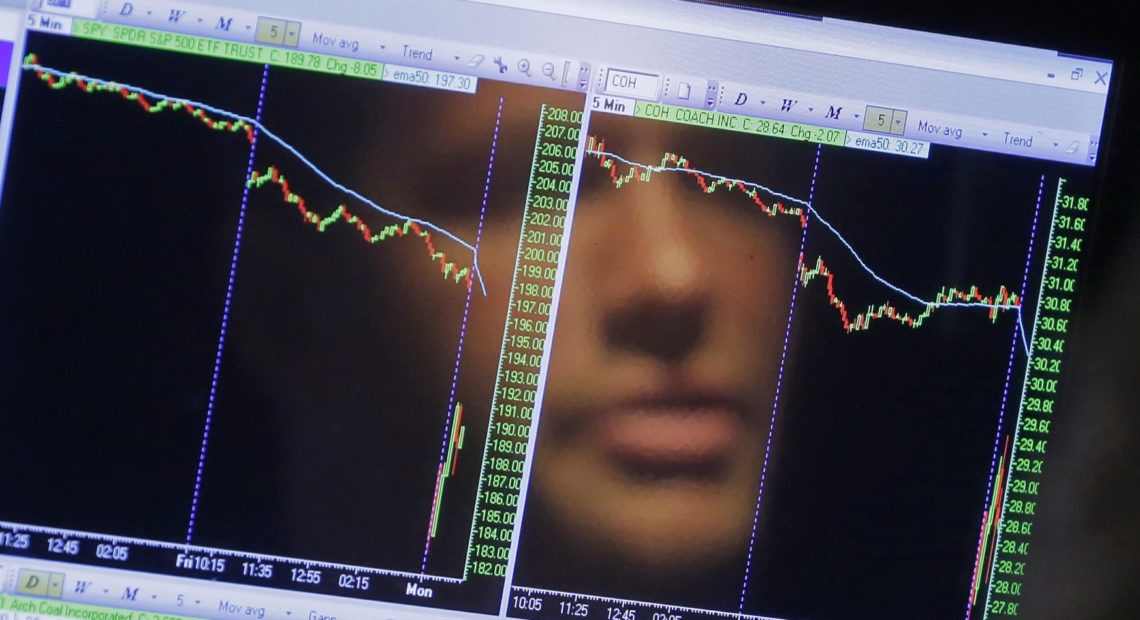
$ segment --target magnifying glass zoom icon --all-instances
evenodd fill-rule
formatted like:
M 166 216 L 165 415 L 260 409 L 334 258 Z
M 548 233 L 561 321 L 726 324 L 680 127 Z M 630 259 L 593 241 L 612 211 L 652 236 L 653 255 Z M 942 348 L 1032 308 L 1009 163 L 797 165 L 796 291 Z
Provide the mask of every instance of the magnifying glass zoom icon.
M 549 77 L 553 80 L 556 80 L 555 75 L 555 68 L 553 62 L 545 62 L 542 67 L 542 74 L 547 77 Z
M 531 75 L 530 68 L 530 64 L 528 59 L 522 59 L 518 61 L 517 67 L 520 72 L 529 76 Z

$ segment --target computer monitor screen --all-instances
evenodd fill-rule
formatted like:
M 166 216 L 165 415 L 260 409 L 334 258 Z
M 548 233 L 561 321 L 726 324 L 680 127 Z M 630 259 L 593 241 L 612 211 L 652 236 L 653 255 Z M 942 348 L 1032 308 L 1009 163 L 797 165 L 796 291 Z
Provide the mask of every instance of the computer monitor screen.
M 1113 60 L 839 20 L 700 3 L 356 2 L 37 0 L 6 13 L 11 59 L 0 136 L 0 400 L 4 441 L 0 493 L 0 618 L 315 618 L 492 616 L 614 620 L 947 618 L 1014 619 L 1034 568 L 1033 538 L 1054 436 L 1073 431 L 1075 417 L 1063 413 L 1073 334 L 1096 214 Z

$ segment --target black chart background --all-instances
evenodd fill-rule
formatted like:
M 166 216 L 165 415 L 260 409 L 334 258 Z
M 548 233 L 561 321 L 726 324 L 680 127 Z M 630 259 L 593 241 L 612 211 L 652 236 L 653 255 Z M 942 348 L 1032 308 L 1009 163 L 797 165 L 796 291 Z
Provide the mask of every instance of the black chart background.
M 5 454 L 0 493 L 7 498 L 0 519 L 179 543 L 185 540 L 250 147 L 244 135 L 210 130 L 181 110 L 149 114 L 115 94 L 85 94 L 73 85 L 54 92 L 28 71 L 23 78 L 0 222 L 0 405 L 13 443 Z M 318 234 L 272 184 L 250 192 L 194 532 L 193 544 L 419 573 L 465 296 L 464 287 L 442 279 L 417 238 L 367 245 L 350 225 L 339 223 Z M 439 222 L 465 239 L 474 240 L 499 98 L 505 102 L 483 248 L 487 255 L 511 257 L 482 264 L 489 295 L 473 294 L 467 345 L 497 352 L 541 102 L 578 108 L 582 97 L 486 81 L 471 95 L 274 68 L 270 70 L 262 121 L 336 180 L 397 211 Z M 126 61 L 120 46 L 31 33 L 27 48 L 42 64 L 190 99 L 254 117 L 263 66 L 134 48 Z M 464 358 L 456 398 L 464 403 L 467 434 L 458 472 L 451 481 L 427 572 L 455 576 L 462 574 L 495 367 L 494 360 Z M 394 221 L 332 188 L 273 141 L 260 136 L 254 166 L 260 172 L 277 165 L 313 212 L 326 216 L 342 201 L 376 231 Z M 432 241 L 462 264 L 465 250 L 437 234 Z M 436 126 L 449 114 L 464 136 L 443 135 Z
M 11 158 L 4 209 L 0 210 L 0 233 L 5 241 L 0 246 L 0 315 L 5 322 L 21 320 L 21 331 L 38 329 L 52 338 L 38 341 L 49 347 L 76 347 L 75 343 L 92 341 L 85 354 L 100 363 L 120 357 L 117 350 L 105 350 L 110 343 L 126 342 L 127 326 L 120 327 L 117 335 L 94 342 L 92 331 L 83 329 L 88 320 L 97 320 L 101 313 L 86 314 L 81 321 L 54 321 L 48 326 L 36 315 L 43 313 L 59 314 L 58 308 L 91 293 L 100 286 L 129 287 L 131 283 L 123 273 L 85 285 L 81 274 L 67 275 L 78 266 L 89 262 L 88 254 L 75 249 L 68 258 L 60 254 L 65 243 L 53 243 L 50 251 L 31 251 L 46 239 L 54 239 L 73 230 L 73 225 L 86 222 L 52 222 L 49 211 L 38 209 L 33 213 L 9 206 L 20 204 L 13 178 L 26 178 L 34 166 L 58 166 L 58 156 L 47 162 L 48 147 L 37 147 L 41 157 L 27 161 Z M 69 397 L 56 393 L 56 378 L 73 374 L 79 376 L 95 399 L 114 401 L 114 390 L 105 383 L 116 378 L 110 370 L 86 379 L 85 374 L 101 367 L 79 362 L 47 364 L 48 356 L 24 356 L 18 366 L 11 361 L 5 361 L 0 405 L 5 411 L 5 433 L 21 438 L 12 455 L 35 456 L 25 473 L 26 477 L 43 480 L 86 473 L 91 465 L 85 462 L 83 467 L 42 457 L 46 445 L 64 452 L 76 450 L 89 461 L 96 451 L 102 459 L 109 452 L 128 458 L 127 450 L 116 451 L 105 442 L 112 438 L 136 447 L 136 454 L 156 480 L 162 477 L 161 470 L 170 469 L 179 477 L 194 473 L 171 463 L 183 464 L 184 458 L 167 450 L 145 450 L 145 446 L 165 439 L 151 432 L 147 438 L 138 437 L 142 432 L 124 424 L 116 428 L 75 408 Z M 960 2 L 917 6 L 912 2 L 891 1 L 872 5 L 858 5 L 828 0 L 815 0 L 783 6 L 788 10 L 835 15 L 965 35 L 1017 41 L 1021 43 L 1130 60 L 1136 59 L 1136 49 L 1128 21 L 1113 18 L 1116 7 L 1102 3 L 1083 4 L 1079 10 L 1052 11 L 1030 2 Z M 174 520 L 168 532 L 174 539 L 184 534 L 184 489 L 170 490 L 133 478 L 138 469 L 109 469 L 114 482 L 92 486 L 86 481 L 67 486 L 79 503 L 88 502 L 84 510 L 62 511 L 59 503 L 42 493 L 43 487 L 30 479 L 17 484 L 18 473 L 0 477 L 5 497 L 19 497 L 24 505 L 37 506 L 60 522 L 86 523 L 94 528 L 104 525 L 143 530 L 162 521 L 150 517 L 158 511 Z M 1099 289 L 1109 281 L 1097 267 L 1109 268 L 1118 260 L 1120 248 L 1130 243 L 1134 209 L 1122 208 L 1135 202 L 1137 177 L 1133 173 L 1137 140 L 1112 139 L 1108 163 L 1109 178 L 1102 215 L 1110 216 L 1098 230 L 1099 244 L 1094 247 L 1088 290 L 1103 293 L 1101 303 L 1110 303 L 1107 292 Z M 212 306 L 201 311 L 203 324 L 197 327 L 204 339 L 190 333 L 191 323 L 183 324 L 183 333 L 172 334 L 182 348 L 202 344 L 197 365 L 180 360 L 178 365 L 195 365 L 189 377 L 180 369 L 152 368 L 158 378 L 180 386 L 150 398 L 153 403 L 178 409 L 179 402 L 165 402 L 170 395 L 188 394 L 181 409 L 197 415 L 205 397 L 202 382 L 195 378 L 212 365 L 210 339 L 216 337 L 216 321 L 221 308 Z M 1127 129 L 1129 137 L 1136 135 L 1135 88 L 1137 83 L 1124 63 L 1113 81 L 1127 89 L 1126 107 L 1117 116 L 1117 130 Z M 40 421 L 58 428 L 70 424 L 99 442 L 71 440 L 67 434 L 45 434 L 40 424 L 24 419 L 25 406 L 34 399 L 49 403 L 56 414 L 37 410 Z M 4 329 L 0 334 L 0 349 L 6 351 L 31 352 L 33 334 Z M 33 308 L 21 308 L 17 315 L 10 292 L 16 284 L 41 293 L 40 302 Z M 122 110 L 124 128 L 140 113 L 115 102 L 105 104 L 108 110 Z M 54 271 L 49 281 L 37 282 L 38 274 L 28 273 L 25 264 L 44 264 L 44 271 Z M 209 228 L 222 239 L 232 234 L 232 222 L 214 222 Z M 194 424 L 183 433 L 172 433 L 168 445 L 182 446 L 184 437 L 199 434 Z M 200 296 L 188 295 L 179 299 L 179 314 L 188 314 Z M 110 513 L 91 510 L 107 501 L 121 501 L 123 509 Z M 41 130 L 70 126 L 67 115 L 42 124 Z M 33 135 L 17 129 L 16 144 L 31 149 Z M 228 268 L 228 248 L 214 256 L 218 272 Z M 1061 465 L 1070 472 L 1089 456 L 1082 452 Z M 217 281 L 212 274 L 200 288 L 212 287 L 209 299 L 217 299 Z M 122 414 L 144 422 L 148 412 L 124 410 Z M 1103 596 L 1098 586 L 1075 586 L 1075 590 Z M 186 130 L 190 147 L 202 130 L 195 127 Z M 55 93 L 36 100 L 44 104 L 65 94 Z M 118 259 L 105 265 L 122 267 L 127 261 Z M 140 518 L 136 509 L 145 505 L 147 518 Z M 42 43 L 48 38 L 34 33 L 29 37 Z M 164 508 L 168 495 L 178 506 Z M 148 166 L 157 167 L 162 163 L 146 158 Z M 1079 546 L 1080 539 L 1072 539 L 1066 531 L 1066 540 Z M 168 248 L 156 242 L 155 253 Z M 96 264 L 89 270 L 99 272 L 104 265 Z M 10 232 L 18 228 L 21 234 L 14 239 Z M 1087 503 L 1088 497 L 1083 495 L 1073 499 Z M 211 149 L 211 157 L 219 158 L 219 151 Z M 1125 438 L 1135 444 L 1135 432 Z M 68 110 L 68 115 L 73 113 L 87 103 Z M 106 313 L 122 311 L 118 308 L 101 310 Z M 208 88 L 210 84 L 198 83 L 196 88 Z M 41 225 L 46 232 L 32 234 Z M 183 279 L 177 292 L 188 286 Z M 6 510 L 17 504 L 5 501 Z M 48 111 L 49 107 L 25 106 Z M 24 89 L 24 97 L 35 89 Z M 1120 326 L 1112 325 L 1114 335 Z M 1134 609 L 1134 604 L 1119 609 Z M 99 120 L 112 119 L 107 114 Z
M 800 291 L 795 318 L 797 338 L 789 356 L 787 392 L 782 396 L 768 485 L 764 493 L 747 611 L 789 617 L 868 618 L 896 617 L 955 618 L 965 613 L 1015 325 L 1015 314 L 1006 312 L 991 324 L 985 310 L 940 309 L 915 331 L 881 319 L 866 332 L 844 333 L 819 279 Z M 990 154 L 934 147 L 930 160 L 888 161 L 889 156 L 824 149 L 814 205 L 881 276 L 913 293 L 930 299 L 942 285 L 978 285 L 984 294 L 994 294 L 1002 284 L 1019 292 L 1041 175 L 1047 177 L 1023 312 L 1031 329 L 1058 166 L 1030 160 L 1009 160 Z M 818 221 L 809 226 L 806 259 L 822 255 L 835 275 L 836 292 L 853 313 L 888 299 L 901 308 L 914 308 L 869 279 Z M 1024 371 L 1024 342 L 1018 339 L 1002 433 L 1011 432 Z M 1087 175 L 1084 169 L 1068 168 L 1065 176 Z
M 54 92 L 28 72 L 22 79 L 0 217 L 0 366 L 0 407 L 5 413 L 6 434 L 21 439 L 10 446 L 0 484 L 6 520 L 167 540 L 183 541 L 216 345 L 248 145 L 242 137 L 212 132 L 184 114 L 175 120 L 171 111 L 152 115 L 113 94 L 85 94 L 73 86 Z M 116 48 L 30 33 L 27 47 L 44 63 L 206 101 L 249 116 L 255 113 L 260 67 L 203 59 L 186 62 L 163 54 L 139 50 L 139 59 L 125 66 Z M 250 83 L 244 92 L 231 85 Z
M 991 323 L 985 310 L 938 309 L 921 328 L 911 330 L 884 318 L 873 323 L 869 331 L 846 334 L 837 311 L 828 304 L 823 278 L 798 291 L 793 329 L 744 612 L 790 618 L 956 618 L 965 613 L 1016 317 L 1008 311 Z M 1087 177 L 1090 170 L 935 146 L 928 160 L 824 147 L 821 154 L 813 204 L 882 277 L 921 297 L 932 298 L 942 286 L 979 286 L 983 294 L 995 294 L 1001 285 L 1020 293 L 1033 216 L 1043 173 L 1046 177 L 1024 313 L 1031 324 L 1057 176 Z M 707 130 L 690 130 L 688 142 L 667 147 L 687 156 L 702 170 L 764 184 L 806 199 L 812 160 L 801 156 L 807 144 Z M 569 550 L 531 520 L 542 514 L 536 506 L 523 528 L 516 585 L 645 600 L 645 590 L 632 590 L 619 578 L 576 576 L 542 568 L 545 549 Z M 885 301 L 913 314 L 923 310 L 872 280 L 820 221 L 809 224 L 804 257 L 810 266 L 821 255 L 835 276 L 836 294 L 845 301 L 852 315 Z M 679 605 L 706 606 L 736 612 L 744 562 L 722 594 L 665 587 L 649 600 Z M 1024 370 L 1023 343 L 1019 338 L 1002 433 L 1010 432 Z M 597 114 L 590 133 L 604 136 L 615 123 L 636 129 L 638 122 Z M 765 162 L 766 175 L 748 168 L 757 153 L 777 153 L 775 166 Z M 715 157 L 694 155 L 695 145 L 716 140 L 725 148 Z M 576 257 L 570 253 L 567 268 L 573 271 Z M 622 152 L 616 140 L 606 149 Z M 556 338 L 554 347 L 573 345 Z M 541 436 L 536 461 L 543 459 Z

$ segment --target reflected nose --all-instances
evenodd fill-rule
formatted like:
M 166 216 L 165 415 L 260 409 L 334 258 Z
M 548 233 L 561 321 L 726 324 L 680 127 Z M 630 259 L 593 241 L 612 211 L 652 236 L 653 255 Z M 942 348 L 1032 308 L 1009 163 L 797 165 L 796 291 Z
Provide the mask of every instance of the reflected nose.
M 678 303 L 674 301 L 640 298 L 623 307 L 609 312 L 606 317 L 604 327 L 604 336 L 609 346 L 632 354 L 646 356 L 670 363 L 682 362 L 698 347 L 705 330 L 705 306 L 696 300 L 688 300 Z
M 700 345 L 707 331 L 710 311 L 710 297 L 707 256 L 703 245 L 711 240 L 710 233 L 699 228 L 699 214 L 694 212 L 695 205 L 685 203 L 679 184 L 687 180 L 669 173 L 616 194 L 620 200 L 610 207 L 621 211 L 622 235 L 608 261 L 607 289 L 610 303 L 603 305 L 602 334 L 607 346 L 624 353 L 648 357 L 667 363 L 678 363 L 689 357 Z

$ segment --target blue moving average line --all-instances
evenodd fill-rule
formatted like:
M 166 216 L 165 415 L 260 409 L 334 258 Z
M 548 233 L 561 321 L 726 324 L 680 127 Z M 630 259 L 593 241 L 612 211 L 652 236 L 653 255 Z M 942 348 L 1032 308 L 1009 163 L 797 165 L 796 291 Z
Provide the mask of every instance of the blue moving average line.
M 244 122 L 256 128 L 259 132 L 277 143 L 297 158 L 327 183 L 381 213 L 397 219 L 410 221 L 435 231 L 455 241 L 472 252 L 472 268 L 485 297 L 487 293 L 478 263 L 478 252 L 475 246 L 443 228 L 428 221 L 407 216 L 383 207 L 352 189 L 336 181 L 292 146 L 256 119 L 193 100 L 167 95 L 132 85 L 96 78 L 73 72 L 66 72 L 32 63 L 25 63 L 20 66 L 25 72 L 30 70 L 43 72 L 65 79 L 77 79 L 112 88 L 126 89 L 152 97 L 199 108 L 215 114 Z
M 849 251 L 858 264 L 875 280 L 895 292 L 919 304 L 937 307 L 972 307 L 1015 311 L 1018 325 L 1026 355 L 1030 354 L 1028 341 L 1021 306 L 979 302 L 934 302 L 925 300 L 886 280 L 867 264 L 847 239 L 816 210 L 811 202 L 782 193 L 758 183 L 724 176 L 694 168 L 685 168 L 673 166 L 652 165 L 631 161 L 611 152 L 589 149 L 585 152 L 591 155 L 608 157 L 629 166 L 646 170 L 656 173 L 677 172 L 702 175 L 708 178 L 731 184 L 736 183 L 762 191 L 772 196 L 803 206 L 839 240 Z

